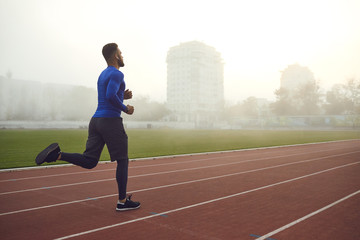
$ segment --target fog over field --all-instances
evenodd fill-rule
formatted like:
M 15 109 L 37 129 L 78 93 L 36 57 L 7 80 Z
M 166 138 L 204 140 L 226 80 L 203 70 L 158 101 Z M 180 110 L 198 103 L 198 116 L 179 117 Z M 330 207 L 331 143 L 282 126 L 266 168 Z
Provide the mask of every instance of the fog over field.
M 104 44 L 111 42 L 117 42 L 124 56 L 125 67 L 120 69 L 124 73 L 127 87 L 133 91 L 134 99 L 130 101 L 138 109 L 134 120 L 153 120 L 166 119 L 167 83 L 167 69 L 166 58 L 170 48 L 189 41 L 197 41 L 215 48 L 223 60 L 224 110 L 230 117 L 260 115 L 262 105 L 268 106 L 271 113 L 281 115 L 336 114 L 358 114 L 359 91 L 350 91 L 351 85 L 357 89 L 360 78 L 360 2 L 356 0 L 301 0 L 292 1 L 280 0 L 236 1 L 226 0 L 222 1 L 188 0 L 177 1 L 156 0 L 152 1 L 138 0 L 106 0 L 102 1 L 82 0 L 75 1 L 67 0 L 0 0 L 0 27 L 1 31 L 0 46 L 0 120 L 87 120 L 96 109 L 96 84 L 99 74 L 107 66 L 100 52 Z M 313 75 L 315 85 L 302 92 L 314 92 L 316 109 L 302 111 L 300 106 L 295 112 L 280 112 L 287 107 L 280 104 L 287 102 L 281 87 L 282 72 L 294 64 L 308 69 Z M 255 105 L 258 113 L 250 112 Z M 309 104 L 304 100 L 302 106 Z M 312 97 L 308 94 L 303 99 Z M 354 86 L 348 83 L 353 80 Z

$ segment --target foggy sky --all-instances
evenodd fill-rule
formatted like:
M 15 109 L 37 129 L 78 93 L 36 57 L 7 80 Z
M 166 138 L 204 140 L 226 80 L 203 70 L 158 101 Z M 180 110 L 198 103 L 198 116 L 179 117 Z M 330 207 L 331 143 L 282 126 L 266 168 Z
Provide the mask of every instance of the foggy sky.
M 198 40 L 216 48 L 222 55 L 225 63 L 224 72 L 225 100 L 236 101 L 252 96 L 274 99 L 274 89 L 279 88 L 281 71 L 291 64 L 298 63 L 309 68 L 320 82 L 321 87 L 327 88 L 336 83 L 343 83 L 347 78 L 360 77 L 360 0 L 303 0 L 289 1 L 285 0 L 231 1 L 214 1 L 178 0 L 174 1 L 118 0 L 93 1 L 87 0 L 0 0 L 0 75 L 5 76 L 8 71 L 12 72 L 13 78 L 45 82 L 53 82 L 86 86 L 96 88 L 96 82 L 100 73 L 106 66 L 101 53 L 102 46 L 109 42 L 117 42 L 124 56 L 125 66 L 123 70 L 127 87 L 133 90 L 134 95 L 145 95 L 160 101 L 166 101 L 166 55 L 169 48 L 182 42 Z

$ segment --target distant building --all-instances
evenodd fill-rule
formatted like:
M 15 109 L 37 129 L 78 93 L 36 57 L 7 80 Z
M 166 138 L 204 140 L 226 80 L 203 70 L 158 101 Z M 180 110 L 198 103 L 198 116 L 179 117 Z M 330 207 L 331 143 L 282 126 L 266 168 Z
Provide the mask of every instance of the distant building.
M 224 83 L 223 68 L 224 64 L 220 53 L 215 50 L 215 48 L 198 41 L 192 41 L 190 42 L 182 43 L 169 49 L 167 56 L 167 106 L 172 112 L 171 120 L 183 122 L 194 122 L 197 127 L 203 126 L 207 127 L 218 119 L 218 115 L 222 112 L 224 105 L 224 92 L 223 81 Z
M 310 71 L 308 67 L 301 66 L 298 64 L 292 64 L 294 65 L 289 65 L 287 68 L 282 71 L 282 73 L 280 81 L 281 84 L 281 88 L 285 89 L 291 92 L 295 90 L 301 86 L 310 83 L 315 83 L 315 81 L 314 74 Z
M 95 89 L 85 87 L 62 84 L 48 83 L 15 79 L 10 79 L 0 76 L 0 121 L 15 121 L 19 120 L 30 121 L 78 121 L 87 120 L 92 116 L 96 109 L 97 103 L 97 93 Z

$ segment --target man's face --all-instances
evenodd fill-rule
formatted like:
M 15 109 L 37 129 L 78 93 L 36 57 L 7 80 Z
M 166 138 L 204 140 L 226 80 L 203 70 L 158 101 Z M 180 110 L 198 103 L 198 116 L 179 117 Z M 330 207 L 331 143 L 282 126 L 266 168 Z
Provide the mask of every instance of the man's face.
M 118 48 L 116 53 L 115 56 L 115 57 L 117 60 L 119 67 L 124 67 L 124 64 L 122 54 L 119 48 Z

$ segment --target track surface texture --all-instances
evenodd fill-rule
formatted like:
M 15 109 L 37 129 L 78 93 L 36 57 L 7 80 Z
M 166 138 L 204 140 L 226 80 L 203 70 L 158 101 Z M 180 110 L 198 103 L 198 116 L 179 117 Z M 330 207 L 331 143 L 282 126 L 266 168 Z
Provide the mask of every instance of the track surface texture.
M 138 210 L 116 213 L 117 189 L 115 178 L 116 163 L 99 164 L 95 169 L 88 170 L 75 166 L 54 167 L 7 171 L 0 171 L 0 239 L 174 239 L 230 239 L 251 240 L 256 239 L 279 240 L 329 239 L 356 240 L 360 238 L 360 140 L 320 143 L 233 151 L 155 158 L 151 160 L 130 161 L 129 168 L 128 192 L 133 194 L 133 200 L 141 202 L 142 206 Z

